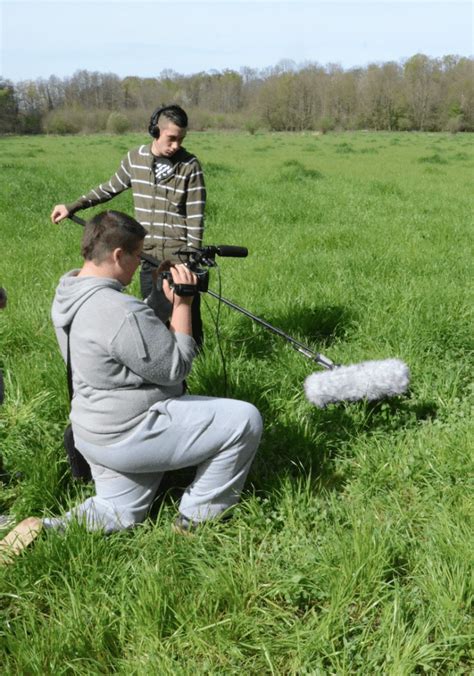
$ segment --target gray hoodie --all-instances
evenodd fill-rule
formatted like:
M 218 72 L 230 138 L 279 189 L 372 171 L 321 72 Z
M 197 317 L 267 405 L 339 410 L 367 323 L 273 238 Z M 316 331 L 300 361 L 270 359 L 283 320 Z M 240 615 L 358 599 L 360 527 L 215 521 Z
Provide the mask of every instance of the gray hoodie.
M 148 304 L 122 292 L 124 286 L 118 281 L 110 278 L 92 277 L 77 277 L 78 269 L 63 276 L 57 288 L 52 308 L 52 318 L 63 359 L 67 360 L 67 335 L 64 329 L 72 322 L 70 333 L 70 349 L 74 394 L 71 407 L 71 417 L 74 433 L 83 439 L 97 445 L 107 445 L 124 439 L 145 416 L 149 408 L 158 401 L 183 395 L 183 381 L 189 372 L 197 349 L 193 338 L 185 334 L 170 332 Z

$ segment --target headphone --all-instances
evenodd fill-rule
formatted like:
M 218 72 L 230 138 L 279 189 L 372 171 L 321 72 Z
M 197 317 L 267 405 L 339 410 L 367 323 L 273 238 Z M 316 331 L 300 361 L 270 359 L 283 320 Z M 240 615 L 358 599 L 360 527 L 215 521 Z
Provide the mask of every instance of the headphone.
M 155 110 L 151 116 L 149 125 L 148 130 L 150 135 L 154 138 L 159 138 L 160 134 L 160 130 L 158 126 L 158 121 L 161 114 L 168 110 L 169 106 L 163 106 L 165 107 L 160 107 Z

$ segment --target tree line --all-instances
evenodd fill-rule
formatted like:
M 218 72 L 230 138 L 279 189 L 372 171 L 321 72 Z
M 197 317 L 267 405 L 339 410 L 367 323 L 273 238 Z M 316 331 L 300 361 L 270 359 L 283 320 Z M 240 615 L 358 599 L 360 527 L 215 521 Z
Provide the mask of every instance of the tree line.
M 0 79 L 0 133 L 34 134 L 39 133 L 71 134 L 75 133 L 144 131 L 153 109 L 162 104 L 178 103 L 188 111 L 192 129 L 243 129 L 253 133 L 258 129 L 277 131 L 318 131 L 368 129 L 373 130 L 474 131 L 474 59 L 453 55 L 436 58 L 417 53 L 402 63 L 392 62 L 370 64 L 365 67 L 346 69 L 334 64 L 323 66 L 313 62 L 299 66 L 286 59 L 272 67 L 261 70 L 245 67 L 238 70 L 210 71 L 186 76 L 167 69 L 151 79 L 132 76 L 122 78 L 114 74 L 79 70 L 70 77 L 62 78 L 53 75 L 48 78 L 16 82 Z

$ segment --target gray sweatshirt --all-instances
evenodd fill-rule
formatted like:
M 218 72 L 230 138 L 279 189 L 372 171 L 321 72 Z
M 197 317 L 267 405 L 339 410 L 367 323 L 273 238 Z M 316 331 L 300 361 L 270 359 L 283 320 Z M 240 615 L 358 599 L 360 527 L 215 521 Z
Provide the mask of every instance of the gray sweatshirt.
M 148 304 L 122 292 L 124 286 L 118 281 L 110 278 L 92 277 L 77 277 L 78 269 L 62 277 L 57 288 L 52 308 L 52 318 L 63 359 L 67 360 L 67 335 L 65 329 L 72 322 L 70 333 L 70 349 L 74 394 L 71 406 L 71 417 L 74 433 L 83 439 L 97 445 L 108 445 L 126 438 L 137 424 L 143 420 L 149 408 L 158 401 L 183 395 L 183 381 L 189 372 L 197 349 L 193 338 L 185 334 L 170 332 Z

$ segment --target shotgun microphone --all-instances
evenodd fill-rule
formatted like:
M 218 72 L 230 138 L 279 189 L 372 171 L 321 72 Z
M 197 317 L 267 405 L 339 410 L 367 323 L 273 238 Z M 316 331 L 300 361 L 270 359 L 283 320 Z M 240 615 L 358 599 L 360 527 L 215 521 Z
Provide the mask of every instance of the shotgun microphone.
M 204 247 L 204 256 L 211 254 L 212 255 L 216 254 L 221 257 L 248 257 L 248 249 L 244 247 L 229 245 L 219 245 L 217 246 L 212 246 Z

